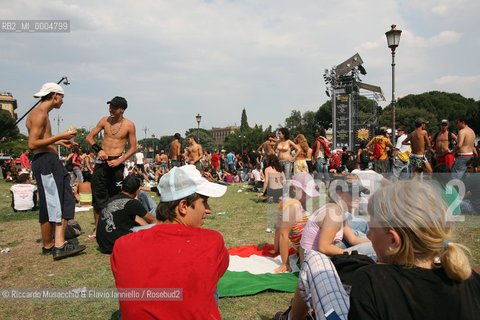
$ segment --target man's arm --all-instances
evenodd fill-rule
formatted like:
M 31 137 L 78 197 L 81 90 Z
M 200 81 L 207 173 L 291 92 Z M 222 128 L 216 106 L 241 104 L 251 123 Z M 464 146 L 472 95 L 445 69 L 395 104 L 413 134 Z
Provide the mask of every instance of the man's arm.
M 455 147 L 452 152 L 454 154 L 456 154 L 461 147 L 463 147 L 464 142 L 465 138 L 464 134 L 461 129 L 458 135 L 458 138 L 457 143 Z
M 59 143 L 65 140 L 69 140 L 74 137 L 77 133 L 77 131 L 73 131 L 67 130 L 63 132 L 53 136 L 46 138 L 42 138 L 45 132 L 48 119 L 48 115 L 43 113 L 38 113 L 35 116 L 30 118 L 30 126 L 28 144 L 29 149 L 33 150 L 48 146 L 54 144 Z
M 93 128 L 87 136 L 85 140 L 90 146 L 94 146 L 95 144 L 94 137 L 97 136 L 100 131 L 104 129 L 104 118 L 102 118 L 98 123 L 95 128 Z M 99 150 L 99 151 L 94 149 L 98 156 L 100 160 L 107 160 L 108 156 L 103 149 Z
M 111 167 L 115 167 L 121 164 L 135 154 L 135 153 L 137 149 L 137 143 L 135 126 L 133 122 L 129 121 L 130 124 L 128 132 L 128 136 L 130 147 L 130 148 L 125 154 L 118 158 L 113 160 L 107 161 L 107 164 Z
M 431 143 L 429 137 L 428 138 L 428 134 L 425 130 L 424 133 L 425 150 L 428 146 L 429 149 L 431 147 Z

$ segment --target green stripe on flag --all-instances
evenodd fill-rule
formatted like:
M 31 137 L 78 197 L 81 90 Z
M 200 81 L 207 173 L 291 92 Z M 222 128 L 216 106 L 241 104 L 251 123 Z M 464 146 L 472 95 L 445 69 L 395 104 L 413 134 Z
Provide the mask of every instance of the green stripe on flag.
M 274 274 L 270 273 L 255 275 L 245 271 L 243 272 L 235 272 L 227 270 L 223 277 L 219 281 L 217 286 L 219 297 L 252 295 L 269 289 L 271 290 L 287 292 L 295 292 L 298 278 L 298 273 L 290 273 Z

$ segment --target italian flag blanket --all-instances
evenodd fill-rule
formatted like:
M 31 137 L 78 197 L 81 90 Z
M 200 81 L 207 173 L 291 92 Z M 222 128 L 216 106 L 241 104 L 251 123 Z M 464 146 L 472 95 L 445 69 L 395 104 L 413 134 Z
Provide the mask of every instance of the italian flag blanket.
M 288 292 L 295 292 L 298 276 L 299 269 L 297 265 L 298 256 L 294 248 L 290 248 L 289 255 L 290 265 L 292 269 L 292 273 L 273 274 L 273 271 L 282 264 L 279 254 L 275 254 L 273 245 L 266 244 L 262 247 L 253 245 L 249 246 L 241 246 L 228 249 L 230 260 L 229 266 L 223 277 L 219 280 L 217 289 L 219 297 L 251 295 L 267 290 L 272 290 Z

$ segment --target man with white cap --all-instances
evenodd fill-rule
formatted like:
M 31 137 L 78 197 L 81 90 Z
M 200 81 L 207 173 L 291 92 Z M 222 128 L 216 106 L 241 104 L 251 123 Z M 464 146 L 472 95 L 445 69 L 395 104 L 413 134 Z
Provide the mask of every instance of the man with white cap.
M 141 288 L 141 293 L 150 291 L 154 288 L 180 288 L 176 290 L 172 289 L 161 298 L 146 300 L 127 301 L 120 299 L 121 319 L 151 319 L 155 318 L 172 319 L 221 319 L 214 295 L 217 283 L 228 267 L 229 256 L 221 234 L 216 231 L 201 228 L 207 215 L 211 213 L 208 197 L 221 197 L 226 191 L 226 186 L 208 182 L 192 164 L 181 167 L 175 167 L 161 178 L 158 186 L 161 197 L 156 212 L 158 224 L 151 228 L 123 236 L 116 241 L 111 258 L 111 265 L 117 289 Z
M 39 92 L 34 95 L 35 98 L 41 98 L 41 103 L 27 116 L 26 125 L 29 133 L 28 146 L 35 154 L 31 166 L 38 186 L 39 198 L 39 218 L 43 243 L 42 254 L 46 255 L 53 254 L 53 259 L 56 260 L 76 254 L 84 250 L 86 247 L 65 241 L 65 231 L 69 220 L 74 218 L 75 206 L 75 200 L 70 183 L 70 176 L 60 161 L 57 152 L 56 145 L 62 145 L 70 149 L 75 143 L 69 140 L 78 133 L 74 128 L 52 136 L 49 112 L 54 109 L 59 109 L 63 103 L 64 90 L 57 83 L 45 83 Z M 55 222 L 55 239 L 52 238 L 52 226 Z

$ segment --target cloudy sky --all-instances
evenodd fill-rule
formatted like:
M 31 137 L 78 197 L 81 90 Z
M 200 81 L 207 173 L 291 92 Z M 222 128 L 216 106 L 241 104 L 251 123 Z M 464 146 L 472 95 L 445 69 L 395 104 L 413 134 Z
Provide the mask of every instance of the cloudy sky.
M 391 54 L 386 42 L 385 33 L 393 23 L 403 31 L 396 57 L 396 97 L 434 90 L 459 93 L 468 98 L 480 99 L 480 69 L 477 56 L 480 51 L 480 39 L 477 22 L 480 6 L 479 0 L 364 0 L 270 1 L 252 0 L 238 1 L 162 0 L 120 1 L 0 0 L 0 19 L 70 19 L 71 29 L 69 33 L 0 33 L 2 48 L 0 52 L 0 91 L 10 91 L 18 101 L 17 115 L 22 116 L 36 100 L 31 96 L 47 81 L 56 82 L 65 74 L 72 84 L 65 88 L 66 94 L 62 108 L 51 112 L 51 118 L 61 116 L 60 131 L 72 125 L 89 129 L 108 111 L 106 101 L 117 95 L 125 97 L 129 104 L 125 116 L 135 122 L 139 139 L 153 134 L 157 136 L 170 135 L 197 126 L 195 114 L 202 114 L 201 127 L 207 129 L 239 124 L 242 108 L 246 109 L 250 125 L 257 124 L 277 126 L 282 124 L 292 109 L 316 111 L 326 100 L 323 71 L 339 64 L 358 52 L 363 60 L 367 75 L 362 77 L 363 82 L 380 86 L 387 100 L 380 105 L 385 106 L 391 99 Z M 23 120 L 19 125 L 22 132 L 26 133 Z

